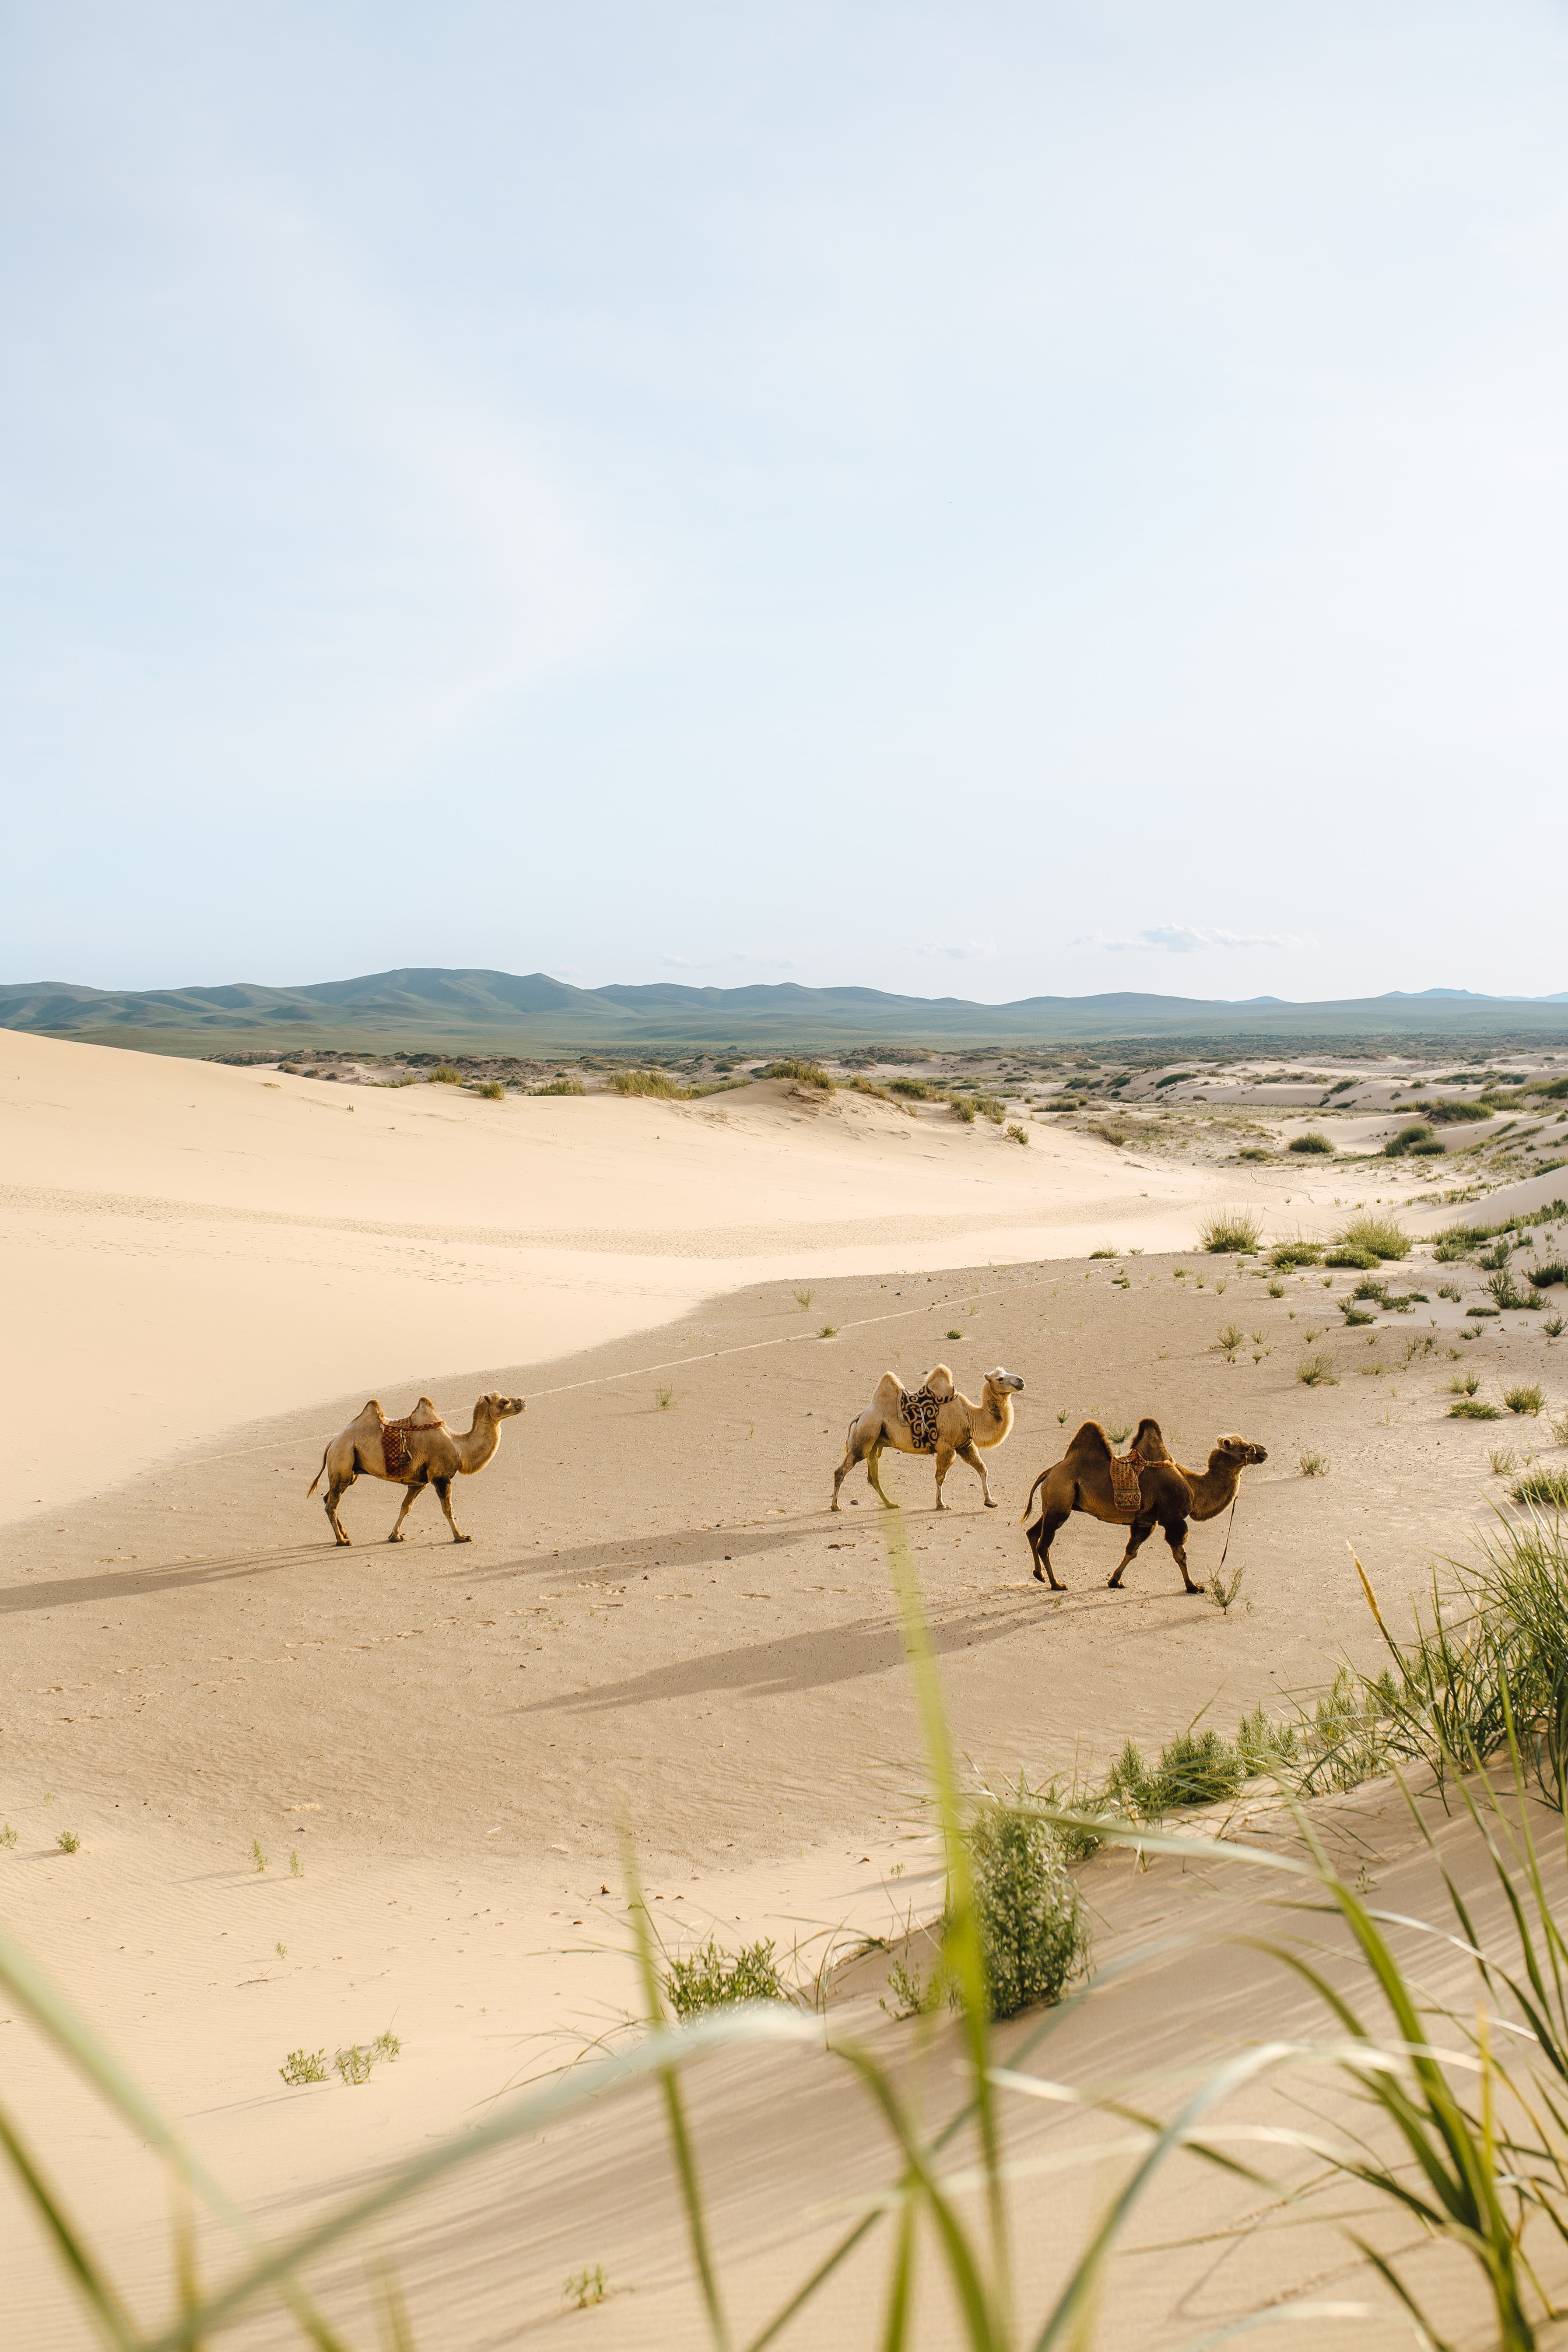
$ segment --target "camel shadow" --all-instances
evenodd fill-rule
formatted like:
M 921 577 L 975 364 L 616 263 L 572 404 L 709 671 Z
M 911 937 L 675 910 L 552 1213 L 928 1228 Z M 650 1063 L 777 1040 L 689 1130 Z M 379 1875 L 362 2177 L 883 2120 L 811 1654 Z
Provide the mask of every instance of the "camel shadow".
M 248 1579 L 310 1560 L 321 1554 L 324 1547 L 315 1545 L 165 1566 L 132 1564 L 111 1573 L 71 1578 L 31 1579 L 26 1583 L 0 1587 L 0 1616 L 23 1614 L 91 1601 L 123 1601 L 127 1598 L 223 1584 Z
M 519 1715 L 562 1713 L 591 1715 L 658 1701 L 742 1691 L 753 1697 L 795 1696 L 903 1668 L 907 1658 L 903 1637 L 897 1617 L 881 1614 L 733 1646 L 700 1657 L 686 1658 L 585 1692 L 565 1693 L 519 1707 Z M 1027 1601 L 973 1606 L 929 1621 L 930 1640 L 939 1657 L 1007 1640 L 1022 1628 L 1042 1623 L 1042 1614 Z

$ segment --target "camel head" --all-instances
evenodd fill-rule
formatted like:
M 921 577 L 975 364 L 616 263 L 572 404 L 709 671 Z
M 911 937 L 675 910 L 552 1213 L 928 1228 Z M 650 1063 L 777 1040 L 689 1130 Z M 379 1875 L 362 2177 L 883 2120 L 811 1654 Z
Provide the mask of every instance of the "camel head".
M 1026 1385 L 1024 1379 L 1020 1376 L 1011 1374 L 1000 1366 L 984 1374 L 984 1384 L 987 1391 L 1000 1393 L 1023 1391 Z
M 1215 1442 L 1215 1455 L 1238 1468 L 1263 1463 L 1268 1459 L 1267 1450 L 1262 1446 L 1246 1440 L 1237 1433 L 1219 1436 Z
M 526 1409 L 525 1400 L 520 1397 L 510 1398 L 492 1391 L 478 1400 L 474 1409 L 474 1418 L 476 1422 L 484 1417 L 495 1422 L 522 1413 Z

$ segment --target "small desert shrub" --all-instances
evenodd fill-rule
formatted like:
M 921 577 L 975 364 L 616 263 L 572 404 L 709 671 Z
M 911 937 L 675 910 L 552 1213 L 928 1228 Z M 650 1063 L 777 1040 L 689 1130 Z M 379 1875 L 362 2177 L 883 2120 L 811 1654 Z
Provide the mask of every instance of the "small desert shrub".
M 685 1100 L 689 1098 L 689 1090 L 672 1079 L 663 1070 L 619 1069 L 612 1074 L 611 1084 L 615 1091 L 625 1097 L 644 1097 L 663 1099 Z
M 1290 1140 L 1287 1148 L 1290 1153 L 1300 1155 L 1332 1155 L 1334 1147 L 1331 1139 L 1319 1131 L 1308 1131 Z
M 58 1834 L 56 1841 L 58 1850 L 68 1854 L 73 1853 L 79 1850 L 80 1843 L 79 1835 L 72 1831 L 65 1830 Z
M 563 2296 L 578 2310 L 593 2307 L 604 2302 L 609 2291 L 605 2272 L 601 2264 L 595 2263 L 568 2276 L 563 2284 Z
M 747 2001 L 786 2001 L 789 1997 L 775 1960 L 773 1940 L 760 1941 L 735 1954 L 726 1953 L 713 1937 L 687 1958 L 678 1958 L 670 1965 L 664 1980 L 664 1993 L 676 2017 L 684 2021 L 722 2007 Z
M 1215 1350 L 1223 1353 L 1228 1360 L 1234 1361 L 1237 1350 L 1245 1336 L 1241 1329 L 1233 1323 L 1227 1325 L 1220 1333 L 1215 1344 Z
M 1485 1307 L 1477 1306 L 1466 1309 L 1467 1318 L 1473 1319 L 1497 1319 L 1500 1310 L 1495 1307 Z
M 1496 1448 L 1489 1450 L 1489 1463 L 1492 1475 L 1500 1476 L 1510 1475 L 1519 1467 L 1518 1457 L 1511 1448 Z
M 1538 1289 L 1546 1289 L 1568 1278 L 1568 1271 L 1562 1263 L 1551 1262 L 1530 1269 L 1528 1277 L 1532 1286 Z
M 817 1335 L 819 1339 L 826 1339 L 837 1336 L 839 1328 L 829 1324 L 825 1324 L 820 1328 Z
M 950 1328 L 944 1335 L 949 1340 L 961 1340 L 964 1336 L 963 1332 L 956 1328 Z
M 1403 1156 L 1417 1145 L 1434 1139 L 1433 1129 L 1429 1122 L 1416 1121 L 1404 1127 L 1386 1141 L 1384 1147 L 1384 1155 L 1392 1159 Z
M 499 1080 L 491 1079 L 479 1084 L 475 1090 L 482 1098 L 498 1101 L 504 1099 L 506 1091 L 504 1085 Z
M 1321 1262 L 1323 1255 L 1323 1244 L 1299 1235 L 1277 1243 L 1269 1252 L 1270 1262 L 1277 1269 L 1289 1270 L 1299 1266 L 1316 1265 Z
M 1448 1385 L 1451 1392 L 1468 1396 L 1475 1396 L 1480 1385 L 1479 1375 L 1471 1370 L 1456 1374 L 1451 1377 Z
M 1372 1313 L 1348 1301 L 1342 1301 L 1342 1309 L 1347 1328 L 1372 1324 L 1375 1318 Z
M 1331 1267 L 1369 1269 L 1376 1267 L 1381 1262 L 1375 1252 L 1354 1244 L 1338 1244 L 1327 1253 L 1324 1263 Z
M 530 1091 L 536 1097 L 584 1097 L 587 1091 L 584 1082 L 576 1076 L 563 1074 Z
M 1537 1466 L 1517 1481 L 1511 1491 L 1513 1499 L 1518 1503 L 1561 1511 L 1568 1511 L 1568 1471 L 1560 1466 Z
M 1328 1457 L 1321 1452 L 1314 1450 L 1304 1450 L 1299 1456 L 1299 1471 L 1303 1477 L 1311 1478 L 1327 1475 L 1329 1468 Z
M 333 2066 L 345 2084 L 359 2085 L 369 2080 L 374 2063 L 374 2053 L 370 2048 L 359 2044 L 338 2049 L 334 2056 Z
M 1199 1229 L 1199 1244 L 1210 1254 L 1252 1254 L 1258 1250 L 1261 1233 L 1261 1222 L 1257 1214 L 1244 1208 L 1219 1212 Z
M 1349 1221 L 1337 1238 L 1342 1246 L 1368 1251 L 1380 1260 L 1399 1260 L 1409 1255 L 1411 1240 L 1394 1217 L 1367 1213 Z
M 674 1391 L 672 1386 L 661 1385 L 655 1390 L 656 1399 L 658 1409 L 662 1411 L 669 1409 L 674 1400 Z
M 1254 1147 L 1246 1147 L 1237 1151 L 1237 1159 L 1244 1161 L 1267 1161 L 1272 1158 L 1272 1154 L 1265 1148 Z
M 300 1877 L 304 1874 L 302 1866 L 297 1850 L 291 1850 L 289 1860 L 290 1874 L 296 1878 Z
M 1029 1140 L 1027 1130 L 1022 1123 L 1015 1121 L 1007 1124 L 1005 1131 L 1009 1139 L 1019 1145 L 1027 1147 Z
M 1474 1420 L 1493 1421 L 1501 1419 L 1502 1415 L 1499 1407 L 1472 1397 L 1458 1399 L 1450 1408 L 1447 1417 Z
M 1298 1364 L 1296 1375 L 1298 1381 L 1310 1387 L 1339 1384 L 1339 1377 L 1331 1359 L 1326 1354 L 1319 1353 L 1304 1359 Z
M 964 1123 L 972 1124 L 975 1122 L 977 1107 L 973 1099 L 964 1097 L 953 1096 L 949 1097 L 949 1105 L 955 1117 Z
M 810 1286 L 794 1289 L 793 1295 L 797 1304 L 804 1310 L 808 1309 L 814 1296 L 814 1291 Z
M 253 1838 L 251 1852 L 252 1864 L 256 1872 L 264 1873 L 268 1866 L 268 1856 L 260 1845 L 258 1839 Z
M 1457 1303 L 1461 1300 L 1463 1293 L 1460 1286 L 1451 1282 L 1442 1282 L 1437 1286 L 1437 1296 Z
M 1503 1402 L 1514 1414 L 1538 1416 L 1544 1408 L 1544 1397 L 1541 1386 L 1532 1383 L 1516 1385 L 1505 1390 Z
M 1213 1730 L 1195 1736 L 1190 1729 L 1164 1746 L 1155 1765 L 1150 1769 L 1134 1742 L 1128 1740 L 1108 1776 L 1106 1792 L 1112 1801 L 1138 1821 L 1152 1823 L 1177 1808 L 1222 1801 L 1235 1794 L 1248 1775 L 1246 1756 Z
M 1068 1981 L 1084 1967 L 1089 1955 L 1089 1935 L 1079 1895 L 1061 1859 L 1052 1824 L 1033 1806 L 991 1799 L 977 1809 L 970 1824 L 968 1840 L 973 1874 L 975 1922 L 983 1950 L 992 2015 L 1003 2020 L 1036 2004 L 1058 2002 Z
M 931 1097 L 932 1090 L 925 1082 L 901 1076 L 889 1081 L 889 1092 L 911 1100 L 924 1101 Z
M 1005 1107 L 1003 1101 L 994 1096 L 981 1095 L 975 1097 L 975 1107 L 980 1114 L 994 1124 L 1001 1125 L 1005 1118 Z
M 1555 1312 L 1547 1318 L 1542 1327 L 1544 1332 L 1549 1339 L 1559 1338 L 1568 1327 L 1562 1313 Z
M 835 1082 L 826 1071 L 816 1062 L 792 1057 L 771 1063 L 754 1075 L 761 1078 L 791 1079 L 828 1091 L 835 1090 Z
M 1285 1286 L 1277 1280 L 1270 1280 L 1267 1286 L 1268 1297 L 1279 1298 L 1286 1296 Z
M 1112 1247 L 1100 1247 L 1093 1250 L 1089 1254 L 1090 1261 L 1116 1258 L 1120 1254 Z
M 1446 1100 L 1427 1105 L 1428 1118 L 1439 1123 L 1459 1123 L 1484 1120 L 1489 1113 L 1478 1103 L 1461 1100 Z
M 876 1084 L 862 1074 L 857 1073 L 847 1082 L 851 1090 L 867 1095 L 882 1101 L 889 1101 L 890 1097 L 887 1089 Z
M 374 2038 L 370 2046 L 371 2053 L 375 2060 L 388 2063 L 395 2063 L 400 2054 L 402 2046 L 400 2038 L 389 2029 Z
M 327 2081 L 327 2069 L 324 2049 L 310 2053 L 301 2048 L 290 2052 L 279 2071 L 286 2084 L 295 2086 Z
M 458 1070 L 447 1064 L 439 1064 L 430 1074 L 430 1082 L 455 1085 L 462 1085 L 462 1076 Z

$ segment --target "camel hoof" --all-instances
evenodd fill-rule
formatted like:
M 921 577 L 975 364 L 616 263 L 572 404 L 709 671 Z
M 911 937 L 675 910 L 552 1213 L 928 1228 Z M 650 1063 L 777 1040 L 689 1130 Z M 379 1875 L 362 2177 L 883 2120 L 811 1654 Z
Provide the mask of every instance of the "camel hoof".
M 1037 1565 L 1032 1571 L 1034 1580 L 1043 1582 L 1047 1580 L 1044 1570 L 1040 1566 Z
M 998 1507 L 996 1501 L 988 1496 L 984 1497 L 984 1507 L 991 1508 Z
M 389 1544 L 402 1543 L 405 1539 L 399 1532 L 395 1531 L 390 1534 L 386 1539 Z
M 1187 1586 L 1186 1590 L 1189 1594 L 1194 1596 L 1202 1596 L 1205 1591 L 1205 1585 L 1198 1583 L 1192 1583 Z
M 454 1532 L 453 1542 L 462 1544 L 472 1540 L 471 1536 Z

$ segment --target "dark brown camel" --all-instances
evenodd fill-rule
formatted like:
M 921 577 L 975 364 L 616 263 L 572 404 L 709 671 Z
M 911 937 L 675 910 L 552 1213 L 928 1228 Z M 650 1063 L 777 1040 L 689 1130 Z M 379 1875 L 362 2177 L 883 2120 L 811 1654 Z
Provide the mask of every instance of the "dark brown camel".
M 1109 1580 L 1109 1589 L 1119 1589 L 1125 1570 L 1156 1526 L 1160 1526 L 1189 1593 L 1201 1594 L 1205 1588 L 1190 1578 L 1184 1547 L 1188 1522 L 1213 1519 L 1235 1501 L 1241 1470 L 1267 1459 L 1266 1449 L 1234 1434 L 1219 1438 L 1202 1473 L 1177 1465 L 1165 1448 L 1158 1423 L 1148 1418 L 1140 1423 L 1131 1453 L 1140 1461 L 1138 1507 L 1119 1504 L 1111 1491 L 1111 1444 L 1100 1423 L 1088 1420 L 1075 1434 L 1064 1457 L 1035 1480 L 1022 1518 L 1027 1522 L 1036 1494 L 1043 1487 L 1040 1517 L 1027 1530 L 1036 1577 L 1056 1591 L 1068 1590 L 1055 1577 L 1049 1555 L 1053 1538 L 1075 1510 L 1131 1530 L 1124 1556 Z

